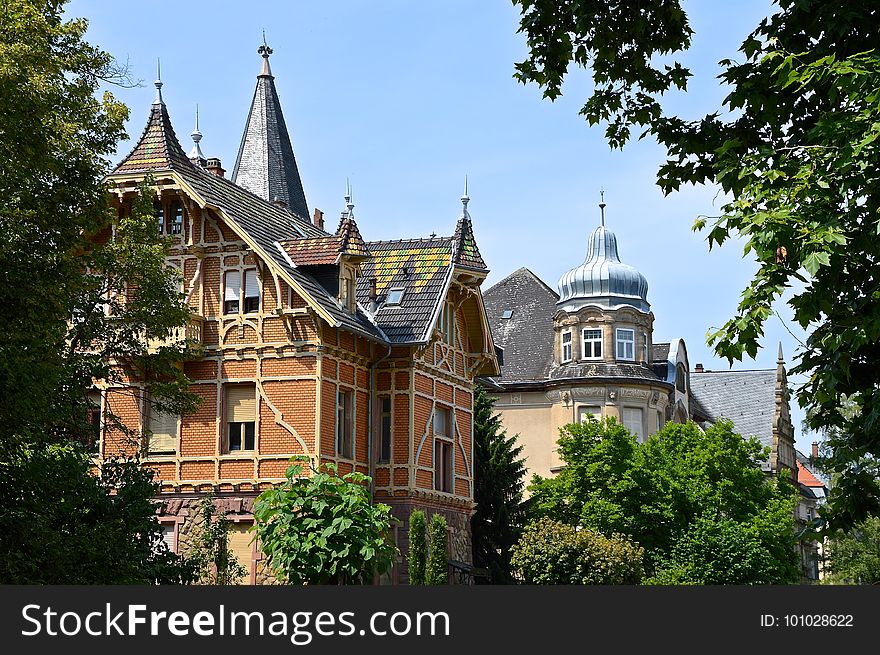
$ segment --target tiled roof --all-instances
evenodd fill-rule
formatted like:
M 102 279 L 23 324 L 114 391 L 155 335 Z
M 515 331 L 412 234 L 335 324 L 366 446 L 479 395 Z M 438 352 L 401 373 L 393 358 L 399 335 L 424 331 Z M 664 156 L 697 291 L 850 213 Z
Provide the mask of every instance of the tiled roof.
M 504 348 L 504 362 L 498 382 L 513 382 L 543 380 L 547 378 L 553 357 L 553 315 L 556 310 L 557 294 L 533 273 L 525 268 L 520 268 L 487 290 L 483 295 L 488 320 L 495 343 Z M 503 318 L 507 310 L 511 312 L 510 318 Z
M 230 181 L 190 165 L 189 169 L 175 169 L 194 190 L 211 205 L 220 209 L 260 247 L 264 253 L 297 282 L 329 315 L 346 328 L 384 341 L 381 334 L 365 316 L 346 311 L 312 276 L 300 269 L 291 266 L 277 244 L 298 237 L 327 237 L 326 233 L 311 224 L 239 187 Z
M 745 437 L 756 436 L 764 446 L 772 446 L 772 425 L 776 410 L 775 394 L 777 370 L 753 370 L 749 371 L 710 371 L 690 374 L 691 394 L 709 412 L 714 420 L 725 418 L 733 422 L 735 431 Z
M 309 211 L 290 138 L 286 125 L 274 81 L 268 66 L 268 55 L 266 55 L 263 73 L 258 76 L 254 95 L 232 176 L 235 183 L 270 202 L 277 198 L 284 202 L 291 211 L 303 218 L 309 218 Z
M 458 265 L 481 270 L 487 270 L 487 267 L 478 249 L 473 232 L 472 222 L 470 218 L 466 217 L 462 217 L 458 221 L 453 239 L 454 251 L 454 263 Z
M 112 174 L 143 173 L 157 171 L 170 170 L 178 166 L 191 167 L 192 165 L 183 151 L 171 125 L 165 104 L 158 98 L 151 108 L 151 112 L 144 130 L 139 140 L 131 151 L 114 170 Z
M 664 364 L 668 361 L 668 357 L 670 348 L 670 342 L 655 343 L 652 343 L 652 362 L 663 362 Z
M 376 323 L 392 342 L 404 343 L 425 341 L 429 336 L 428 331 L 448 286 L 451 273 L 452 239 L 448 237 L 435 237 L 426 239 L 368 242 L 366 246 L 371 256 L 362 265 L 362 273 L 359 278 L 356 293 L 358 302 L 364 306 L 370 303 L 370 279 L 375 277 L 378 302 L 378 307 L 374 317 Z M 389 290 L 398 288 L 404 290 L 400 304 L 392 306 L 384 304 Z
M 335 265 L 342 254 L 358 257 L 369 257 L 370 253 L 360 234 L 356 223 L 353 218 L 347 216 L 342 219 L 335 235 L 310 238 L 287 239 L 279 243 L 296 266 L 326 265 Z
M 817 488 L 826 488 L 826 484 L 822 481 L 810 462 L 810 459 L 804 454 L 796 450 L 796 458 L 798 470 L 798 482 L 806 487 Z

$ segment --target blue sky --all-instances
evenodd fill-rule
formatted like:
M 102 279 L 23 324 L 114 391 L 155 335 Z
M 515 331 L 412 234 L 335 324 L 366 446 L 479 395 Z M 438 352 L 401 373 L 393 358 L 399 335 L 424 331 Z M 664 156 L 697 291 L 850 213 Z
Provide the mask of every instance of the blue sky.
M 617 234 L 622 259 L 645 273 L 655 318 L 654 341 L 685 338 L 691 362 L 716 370 L 729 368 L 704 344 L 708 329 L 719 326 L 732 314 L 756 264 L 742 257 L 742 245 L 734 242 L 709 252 L 704 236 L 690 231 L 696 216 L 717 214 L 721 199 L 716 188 L 690 187 L 664 198 L 654 180 L 664 153 L 653 141 L 633 142 L 622 151 L 611 151 L 603 139 L 603 127 L 591 127 L 577 114 L 591 87 L 586 73 L 572 74 L 557 102 L 545 101 L 536 86 L 524 86 L 513 80 L 514 63 L 526 57 L 525 37 L 517 33 L 518 11 L 508 0 L 393 0 L 213 2 L 73 0 L 67 13 L 90 19 L 89 40 L 131 65 L 133 75 L 145 82 L 140 88 L 112 90 L 132 110 L 127 132 L 139 137 L 152 101 L 157 57 L 162 61 L 163 96 L 184 149 L 190 150 L 196 103 L 200 108 L 201 146 L 207 157 L 219 157 L 231 175 L 261 61 L 257 51 L 263 29 L 274 52 L 271 63 L 310 207 L 323 209 L 332 226 L 342 207 L 346 177 L 351 180 L 358 223 L 368 241 L 452 233 L 458 216 L 464 177 L 468 175 L 471 213 L 480 250 L 492 271 L 484 289 L 524 265 L 554 287 L 561 274 L 583 261 L 588 235 L 599 222 L 599 190 L 605 188 L 607 225 Z M 695 34 L 692 50 L 681 58 L 694 72 L 689 91 L 664 97 L 664 107 L 693 119 L 718 108 L 726 92 L 716 79 L 719 59 L 737 57 L 737 46 L 771 8 L 769 1 L 743 0 L 720 3 L 703 0 L 685 3 Z M 771 318 L 757 360 L 735 364 L 735 368 L 775 368 L 777 345 L 781 341 L 789 363 L 797 347 L 803 333 L 791 321 L 787 305 L 779 303 L 780 318 Z M 813 437 L 801 435 L 802 411 L 792 402 L 799 449 L 806 451 Z M 117 155 L 124 156 L 133 144 L 124 141 Z

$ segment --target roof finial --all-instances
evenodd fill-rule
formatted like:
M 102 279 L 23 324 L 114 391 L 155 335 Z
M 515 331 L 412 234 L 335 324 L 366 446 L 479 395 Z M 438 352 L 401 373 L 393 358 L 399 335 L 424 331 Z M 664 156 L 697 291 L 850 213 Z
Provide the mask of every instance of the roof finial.
M 263 29 L 263 44 L 259 46 L 257 51 L 263 58 L 263 64 L 260 76 L 271 76 L 271 71 L 269 65 L 269 56 L 273 53 L 273 49 L 268 46 L 266 42 L 265 31 Z
M 782 343 L 781 340 L 778 345 L 778 356 L 777 363 L 784 363 L 784 359 Z
M 468 190 L 468 186 L 467 175 L 465 176 L 464 193 L 461 198 L 462 206 L 463 206 L 462 213 L 462 218 L 470 219 L 469 213 L 467 207 L 469 201 Z
M 346 205 L 347 215 L 348 218 L 353 218 L 353 211 L 354 205 L 352 201 L 352 192 L 349 178 L 346 178 L 346 194 L 344 197 Z
M 604 227 L 605 225 L 605 216 L 604 212 L 606 205 L 604 201 L 604 187 L 600 191 L 600 202 L 599 206 L 601 214 L 601 226 Z
M 153 103 L 155 105 L 159 105 L 164 104 L 161 93 L 161 89 L 163 85 L 161 78 L 161 74 L 160 61 L 157 57 L 157 78 L 154 84 L 156 88 L 156 96 Z
M 204 165 L 206 159 L 200 148 L 200 140 L 202 139 L 202 135 L 199 129 L 199 109 L 197 103 L 196 108 L 196 113 L 195 128 L 191 135 L 194 145 L 188 155 L 189 159 L 200 165 Z

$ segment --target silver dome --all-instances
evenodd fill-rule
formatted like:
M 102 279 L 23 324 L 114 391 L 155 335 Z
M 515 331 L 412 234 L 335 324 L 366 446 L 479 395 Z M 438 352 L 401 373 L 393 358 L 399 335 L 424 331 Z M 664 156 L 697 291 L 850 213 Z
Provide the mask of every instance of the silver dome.
M 635 268 L 621 262 L 618 254 L 616 235 L 602 225 L 594 230 L 590 237 L 586 260 L 579 266 L 562 275 L 558 284 L 560 298 L 557 305 L 560 309 L 571 312 L 587 305 L 596 305 L 607 308 L 614 308 L 625 305 L 633 307 L 643 312 L 650 312 L 650 305 L 647 301 L 648 284 L 646 278 Z

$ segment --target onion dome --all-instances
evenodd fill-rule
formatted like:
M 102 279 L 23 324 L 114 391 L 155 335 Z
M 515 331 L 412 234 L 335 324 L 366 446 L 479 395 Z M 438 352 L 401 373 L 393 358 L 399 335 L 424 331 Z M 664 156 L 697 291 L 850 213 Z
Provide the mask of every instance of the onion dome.
M 557 306 L 562 310 L 571 312 L 587 305 L 594 305 L 611 309 L 623 306 L 629 306 L 646 313 L 650 311 L 650 305 L 647 300 L 648 284 L 646 279 L 636 268 L 621 262 L 618 252 L 616 235 L 604 226 L 604 201 L 599 205 L 602 210 L 602 224 L 593 231 L 590 237 L 585 261 L 579 266 L 564 273 L 558 281 L 559 299 Z

